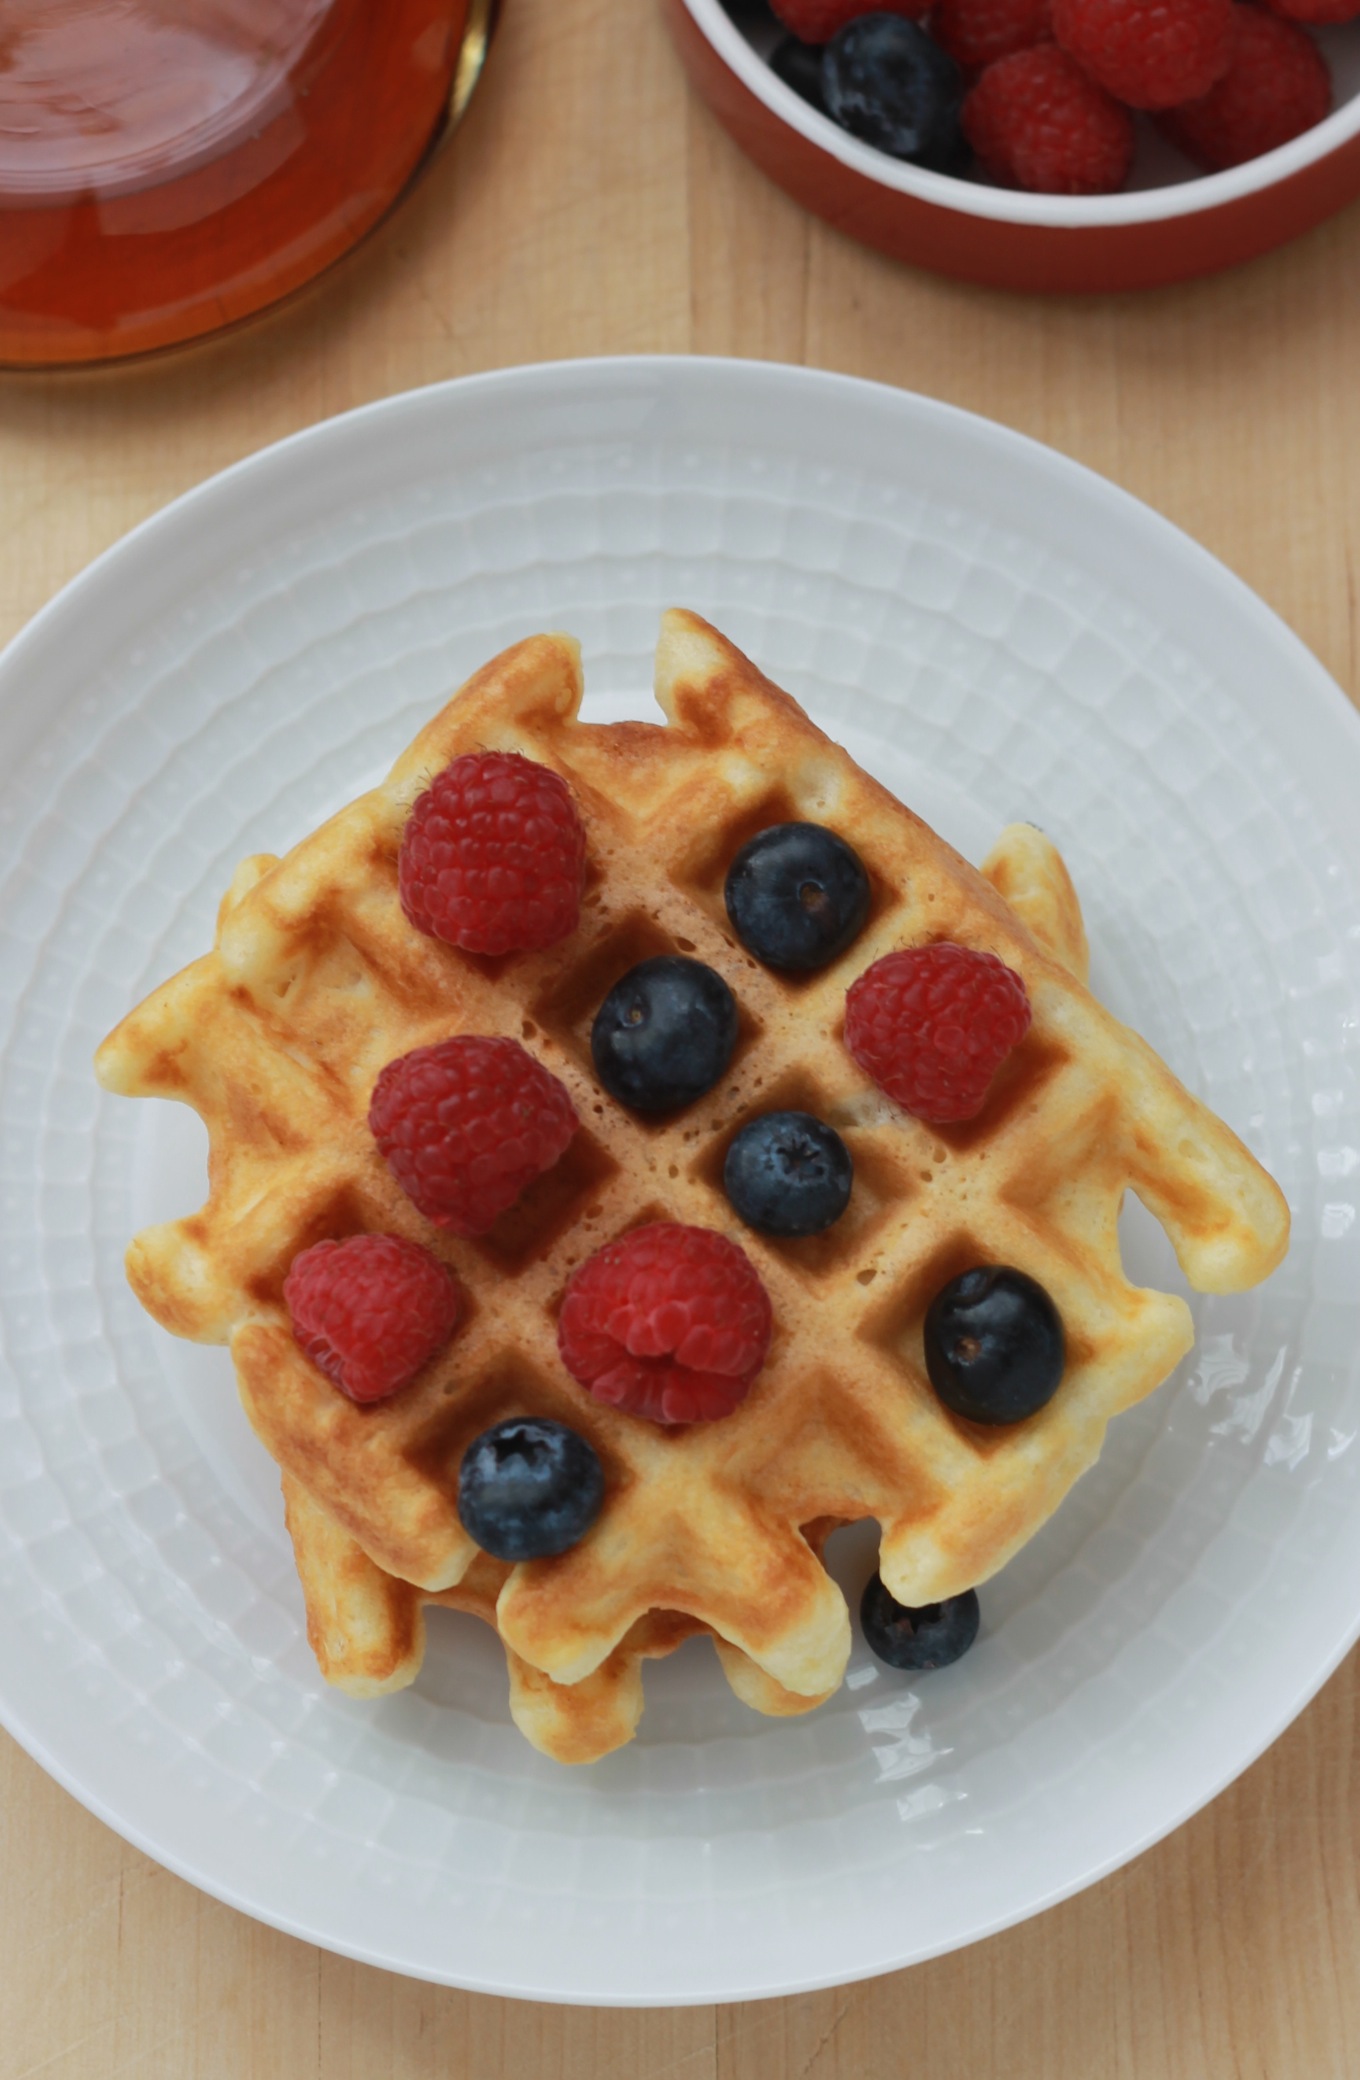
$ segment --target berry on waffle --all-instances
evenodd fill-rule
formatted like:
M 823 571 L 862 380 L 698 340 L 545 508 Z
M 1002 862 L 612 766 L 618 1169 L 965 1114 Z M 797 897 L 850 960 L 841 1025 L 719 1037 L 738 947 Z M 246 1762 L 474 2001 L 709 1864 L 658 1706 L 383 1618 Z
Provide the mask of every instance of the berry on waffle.
M 282 1288 L 295 1339 L 308 1357 L 354 1401 L 365 1404 L 385 1398 L 407 1386 L 451 1337 L 462 1309 L 458 1286 L 446 1266 L 419 1245 L 384 1234 L 359 1234 L 344 1240 L 320 1240 L 294 1258 Z
M 845 1041 L 856 1062 L 888 1096 L 919 1120 L 940 1124 L 970 1120 L 982 1110 L 997 1072 L 1023 1038 L 1032 1020 L 1023 980 L 991 953 L 944 941 L 887 953 L 852 982 L 846 996 Z
M 767 1354 L 772 1326 L 769 1298 L 740 1246 L 711 1229 L 661 1221 L 634 1229 L 595 1253 L 569 1280 L 558 1320 L 558 1345 L 565 1367 L 595 1399 L 665 1425 L 717 1420 L 729 1415 L 744 1400 Z
M 399 855 L 398 878 L 403 910 L 417 928 L 467 951 L 495 955 L 549 946 L 571 934 L 579 919 L 585 839 L 570 791 L 558 774 L 515 753 L 465 752 L 439 772 L 411 809 Z
M 485 1233 L 564 1152 L 577 1130 L 577 1117 L 565 1088 L 517 1041 L 504 1036 L 460 1034 L 405 1054 L 382 1068 L 367 1113 L 376 1145 L 402 1188 L 431 1223 L 465 1239 Z

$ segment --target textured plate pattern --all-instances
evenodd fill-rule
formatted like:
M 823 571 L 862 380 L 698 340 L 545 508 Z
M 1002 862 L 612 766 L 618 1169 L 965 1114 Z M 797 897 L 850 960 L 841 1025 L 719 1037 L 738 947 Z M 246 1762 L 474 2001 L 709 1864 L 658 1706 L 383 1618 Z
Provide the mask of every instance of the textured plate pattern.
M 1360 772 L 1360 730 L 1322 671 L 1236 582 L 1152 515 L 1052 455 L 937 406 L 833 378 L 726 364 L 638 362 L 516 372 L 377 406 L 244 464 L 135 535 L 59 600 L 0 665 L 0 1264 L 0 1711 L 38 1756 L 113 1824 L 213 1891 L 320 1942 L 435 1979 L 560 1999 L 667 2001 L 773 1993 L 889 1968 L 977 1936 L 1084 1884 L 1195 1809 L 1277 1732 L 1343 1652 L 1355 1629 L 1360 1447 L 1359 849 L 1345 801 Z M 1030 815 L 1060 843 L 1086 903 L 1096 987 L 1246 1139 L 1285 1185 L 1297 1224 L 1293 1254 L 1257 1295 L 1194 1302 L 1201 1342 L 1179 1378 L 1115 1425 L 1102 1462 L 985 1597 L 983 1639 L 964 1664 L 922 1682 L 891 1675 L 858 1646 L 844 1691 L 807 1721 L 766 1722 L 732 1701 L 704 1643 L 651 1670 L 639 1742 L 589 1772 L 566 1773 L 531 1753 L 509 1727 L 500 1649 L 471 1620 L 435 1613 L 428 1664 L 413 1692 L 364 1706 L 323 1691 L 308 1654 L 272 1467 L 244 1427 L 225 1354 L 171 1344 L 125 1290 L 120 1253 L 133 1228 L 201 1198 L 202 1133 L 187 1115 L 101 1097 L 88 1069 L 95 1041 L 149 986 L 207 945 L 217 898 L 242 853 L 281 849 L 376 776 L 453 685 L 502 644 L 545 625 L 582 637 L 593 716 L 642 713 L 659 608 L 679 601 L 713 618 L 879 775 L 976 859 L 1003 822 Z M 1133 1207 L 1125 1223 L 1132 1275 L 1183 1289 L 1159 1231 Z M 838 1539 L 833 1561 L 852 1593 L 872 1564 L 863 1530 Z

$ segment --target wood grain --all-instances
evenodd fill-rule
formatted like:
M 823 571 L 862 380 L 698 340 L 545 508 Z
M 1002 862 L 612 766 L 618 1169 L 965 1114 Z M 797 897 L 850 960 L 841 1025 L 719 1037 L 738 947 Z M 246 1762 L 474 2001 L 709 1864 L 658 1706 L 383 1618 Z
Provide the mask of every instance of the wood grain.
M 178 356 L 103 375 L 0 378 L 0 638 L 12 633 L 89 559 L 179 492 L 273 439 L 385 393 L 508 363 L 601 353 L 671 350 L 804 361 L 927 392 L 1031 433 L 1120 482 L 1199 538 L 1270 602 L 1352 691 L 1356 674 L 1355 540 L 1360 521 L 1360 215 L 1354 209 L 1292 248 L 1222 280 L 1137 298 L 1035 302 L 947 283 L 883 262 L 809 220 L 747 165 L 688 91 L 646 0 L 509 0 L 493 62 L 464 129 L 417 196 L 333 279 L 251 330 Z M 159 1870 L 87 1815 L 8 1740 L 0 1749 L 0 2080 L 692 2080 L 1354 2080 L 1360 2073 L 1360 1774 L 1355 1741 L 1360 1664 L 1353 1656 L 1277 1746 L 1207 1811 L 1125 1871 L 1029 1924 L 933 1965 L 834 1992 L 744 2007 L 627 2013 L 533 2007 L 424 1987 L 328 1956 L 248 1922 Z

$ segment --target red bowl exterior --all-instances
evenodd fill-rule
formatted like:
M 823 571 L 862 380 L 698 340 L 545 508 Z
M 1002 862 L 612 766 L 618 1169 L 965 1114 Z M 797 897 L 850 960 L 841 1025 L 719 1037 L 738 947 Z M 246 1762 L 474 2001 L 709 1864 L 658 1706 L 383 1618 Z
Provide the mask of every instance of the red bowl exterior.
M 874 182 L 813 144 L 769 109 L 730 68 L 701 31 L 683 0 L 662 0 L 670 31 L 692 81 L 746 155 L 802 205 L 848 235 L 891 256 L 964 280 L 1025 291 L 1095 293 L 1154 287 L 1214 272 L 1245 262 L 1302 233 L 1360 195 L 1360 135 L 1354 136 L 1323 158 L 1264 189 L 1213 207 L 1150 222 L 1070 228 L 1001 221 L 950 209 Z

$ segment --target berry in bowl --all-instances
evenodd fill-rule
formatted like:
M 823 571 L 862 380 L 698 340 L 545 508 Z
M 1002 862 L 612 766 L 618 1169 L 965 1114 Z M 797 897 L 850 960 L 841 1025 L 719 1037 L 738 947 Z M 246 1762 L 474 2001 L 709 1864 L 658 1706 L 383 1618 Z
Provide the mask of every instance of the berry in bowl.
M 1360 0 L 995 0 L 708 0 L 664 0 L 676 42 L 693 79 L 746 152 L 801 203 L 851 235 L 894 256 L 965 278 L 1020 289 L 1100 291 L 1152 286 L 1236 265 L 1306 230 L 1360 192 Z

